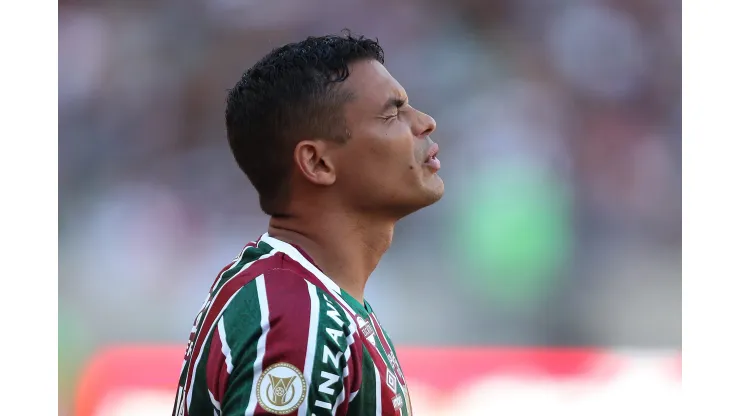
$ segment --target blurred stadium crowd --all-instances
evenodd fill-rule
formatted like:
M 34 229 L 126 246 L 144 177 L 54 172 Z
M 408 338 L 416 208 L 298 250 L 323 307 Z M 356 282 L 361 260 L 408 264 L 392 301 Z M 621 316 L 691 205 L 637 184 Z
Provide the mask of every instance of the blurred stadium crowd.
M 80 365 L 95 349 L 111 343 L 148 342 L 185 343 L 194 316 L 217 272 L 249 241 L 264 233 L 267 218 L 261 213 L 253 190 L 230 156 L 223 128 L 224 95 L 244 70 L 271 48 L 312 34 L 336 33 L 345 28 L 379 39 L 386 52 L 387 66 L 408 92 L 414 106 L 435 116 L 446 197 L 438 204 L 399 223 L 392 247 L 371 280 L 366 295 L 398 345 L 599 345 L 615 347 L 680 348 L 681 328 L 681 3 L 676 0 L 261 0 L 60 0 L 59 5 L 59 321 L 60 395 L 67 401 Z

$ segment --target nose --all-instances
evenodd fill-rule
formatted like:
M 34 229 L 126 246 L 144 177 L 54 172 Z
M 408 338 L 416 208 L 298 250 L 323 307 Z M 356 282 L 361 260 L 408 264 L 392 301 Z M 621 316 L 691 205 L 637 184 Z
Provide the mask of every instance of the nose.
M 427 114 L 417 110 L 418 114 L 417 122 L 415 128 L 414 134 L 418 137 L 426 137 L 430 135 L 436 128 L 436 122 L 433 117 Z

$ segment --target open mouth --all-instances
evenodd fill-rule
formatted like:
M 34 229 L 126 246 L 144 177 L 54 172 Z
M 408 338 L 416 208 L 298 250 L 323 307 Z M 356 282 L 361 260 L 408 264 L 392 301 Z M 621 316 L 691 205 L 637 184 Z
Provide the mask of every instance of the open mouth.
M 437 156 L 439 151 L 439 147 L 437 144 L 433 144 L 430 148 L 428 152 L 426 159 L 423 164 L 429 167 L 435 171 L 439 170 L 441 168 L 441 164 Z

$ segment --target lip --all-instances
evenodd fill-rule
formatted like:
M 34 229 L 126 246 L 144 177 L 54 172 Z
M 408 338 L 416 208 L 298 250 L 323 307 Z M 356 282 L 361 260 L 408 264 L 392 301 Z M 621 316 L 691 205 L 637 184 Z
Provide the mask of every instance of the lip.
M 434 172 L 438 171 L 441 167 L 440 161 L 436 157 L 439 151 L 439 146 L 435 143 L 430 146 L 430 147 L 427 153 L 427 157 L 425 161 L 424 160 L 424 165 L 429 168 Z
M 433 158 L 438 154 L 439 150 L 439 145 L 435 143 L 433 143 L 430 147 L 427 153 L 427 157 L 425 161 L 426 162 Z

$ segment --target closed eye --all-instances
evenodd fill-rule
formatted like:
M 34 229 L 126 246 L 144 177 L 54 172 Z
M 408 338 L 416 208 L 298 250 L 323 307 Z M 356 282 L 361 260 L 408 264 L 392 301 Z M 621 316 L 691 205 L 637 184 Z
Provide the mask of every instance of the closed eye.
M 392 119 L 398 116 L 401 109 L 405 107 L 408 103 L 407 99 L 395 97 L 390 99 L 386 102 L 381 110 L 381 114 L 385 114 L 387 115 L 380 117 L 387 120 Z

